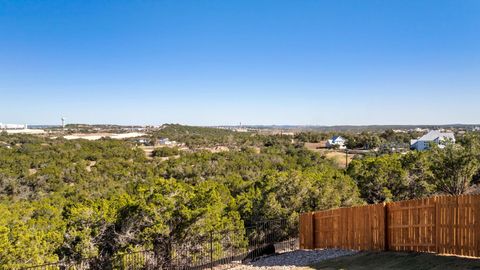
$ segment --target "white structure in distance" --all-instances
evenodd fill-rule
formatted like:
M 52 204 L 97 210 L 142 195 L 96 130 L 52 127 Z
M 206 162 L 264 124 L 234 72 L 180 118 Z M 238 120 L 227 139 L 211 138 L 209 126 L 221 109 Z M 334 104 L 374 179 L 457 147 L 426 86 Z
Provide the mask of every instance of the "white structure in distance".
M 430 149 L 431 145 L 434 144 L 438 145 L 440 148 L 444 148 L 447 142 L 448 143 L 455 143 L 455 137 L 453 132 L 441 132 L 436 130 L 432 130 L 418 139 L 416 140 L 411 140 L 410 144 L 412 150 L 416 150 L 421 151 Z
M 331 148 L 346 149 L 346 144 L 345 146 L 346 141 L 343 137 L 339 136 L 335 136 L 331 138 L 333 139 L 329 139 L 326 144 L 326 147 Z
M 40 129 L 28 129 L 28 125 L 24 124 L 4 124 L 0 123 L 0 132 L 5 132 L 9 134 L 41 134 L 45 133 L 45 131 Z
M 25 124 L 4 124 L 0 123 L 0 129 L 16 130 L 21 129 L 26 129 L 29 127 Z

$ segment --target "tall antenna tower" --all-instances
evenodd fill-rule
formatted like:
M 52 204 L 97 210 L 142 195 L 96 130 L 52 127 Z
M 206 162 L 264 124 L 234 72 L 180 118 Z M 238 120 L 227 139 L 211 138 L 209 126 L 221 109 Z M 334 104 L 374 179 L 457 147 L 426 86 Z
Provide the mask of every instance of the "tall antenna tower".
M 62 124 L 62 129 L 65 129 L 65 124 L 66 118 L 64 117 L 61 118 Z

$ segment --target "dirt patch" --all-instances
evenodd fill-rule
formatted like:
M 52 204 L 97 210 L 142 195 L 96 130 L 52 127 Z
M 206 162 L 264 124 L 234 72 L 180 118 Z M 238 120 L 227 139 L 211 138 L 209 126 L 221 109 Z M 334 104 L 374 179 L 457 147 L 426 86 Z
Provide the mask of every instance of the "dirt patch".
M 144 151 L 145 155 L 148 159 L 151 159 L 153 155 L 153 150 L 154 152 L 155 148 L 154 146 L 144 146 L 142 145 L 137 147 Z
M 33 175 L 37 173 L 37 169 L 33 168 L 32 168 L 28 170 L 28 174 L 29 176 Z
M 210 152 L 213 153 L 228 152 L 230 149 L 226 146 L 217 146 L 213 147 L 208 147 L 198 148 L 201 150 L 205 150 Z
M 325 149 L 326 147 L 326 141 L 321 141 L 323 142 L 315 143 L 306 143 L 304 144 L 306 148 L 310 150 L 314 150 Z
M 327 158 L 332 160 L 341 168 L 345 168 L 346 166 L 345 150 L 334 150 L 326 148 L 325 147 L 326 143 L 325 142 L 321 142 L 319 143 L 305 143 L 305 148 L 312 151 L 319 153 L 323 155 Z M 349 153 L 348 156 L 348 163 L 350 163 L 353 158 L 354 158 L 356 154 Z
M 306 149 L 319 153 L 323 155 L 327 158 L 333 160 L 340 168 L 344 168 L 346 167 L 346 163 L 345 152 L 341 150 L 333 150 L 321 148 L 319 148 L 319 149 L 310 147 Z M 349 153 L 347 158 L 348 162 L 349 164 L 355 156 L 357 154 L 353 154 Z
M 89 173 L 90 172 L 92 171 L 92 167 L 96 165 L 96 161 L 89 161 L 89 163 L 86 167 L 86 169 Z
M 355 156 L 354 154 L 348 154 L 346 160 L 346 155 L 344 152 L 330 151 L 325 151 L 323 154 L 329 159 L 333 160 L 336 164 L 342 168 L 346 168 L 347 162 L 350 163 Z

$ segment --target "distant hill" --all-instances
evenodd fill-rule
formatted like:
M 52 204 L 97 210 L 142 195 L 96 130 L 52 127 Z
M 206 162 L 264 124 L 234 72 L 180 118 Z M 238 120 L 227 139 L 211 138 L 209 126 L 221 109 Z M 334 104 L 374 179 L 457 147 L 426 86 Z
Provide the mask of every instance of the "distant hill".
M 461 129 L 472 129 L 476 127 L 480 126 L 480 124 L 446 124 L 444 125 L 337 125 L 333 126 L 307 125 L 249 125 L 241 126 L 242 128 L 255 129 L 278 129 L 287 130 L 310 131 L 377 131 L 389 129 L 414 129 L 418 128 L 425 129 L 439 129 L 443 128 L 446 129 L 450 128 Z M 226 128 L 240 128 L 240 126 L 219 126 Z

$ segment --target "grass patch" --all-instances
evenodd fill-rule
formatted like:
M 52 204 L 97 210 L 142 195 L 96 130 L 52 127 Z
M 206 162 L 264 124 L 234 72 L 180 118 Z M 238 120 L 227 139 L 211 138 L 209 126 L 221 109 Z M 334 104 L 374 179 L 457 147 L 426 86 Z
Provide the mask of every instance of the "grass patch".
M 322 144 L 316 143 L 305 143 L 305 147 L 309 150 L 319 153 L 323 155 L 327 158 L 332 160 L 341 168 L 346 168 L 345 152 L 341 150 L 333 150 L 322 148 L 317 148 L 317 146 Z M 355 154 L 348 154 L 348 163 L 350 163 L 355 156 Z
M 480 259 L 456 257 L 454 256 L 446 256 L 424 253 L 412 253 L 390 252 L 362 252 L 351 256 L 346 256 L 328 260 L 322 262 L 311 266 L 313 269 L 332 270 L 342 269 L 349 270 L 393 269 L 406 270 L 438 270 L 449 269 L 453 270 L 466 269 L 480 269 Z

